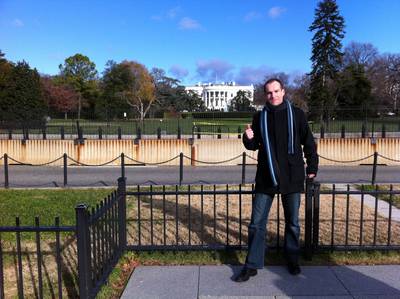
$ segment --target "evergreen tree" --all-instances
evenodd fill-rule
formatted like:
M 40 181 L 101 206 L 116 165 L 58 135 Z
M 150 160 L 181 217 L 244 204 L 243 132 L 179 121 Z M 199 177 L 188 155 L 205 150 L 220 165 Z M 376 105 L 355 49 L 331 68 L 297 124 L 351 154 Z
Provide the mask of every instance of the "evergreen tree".
M 251 106 L 250 95 L 248 91 L 239 90 L 236 96 L 232 99 L 230 104 L 228 108 L 228 111 L 255 111 L 254 107 Z
M 311 78 L 311 92 L 309 104 L 311 111 L 327 120 L 331 115 L 336 103 L 335 89 L 336 77 L 342 63 L 342 45 L 341 41 L 344 36 L 344 18 L 340 15 L 338 6 L 335 0 L 324 0 L 319 2 L 315 12 L 315 18 L 308 30 L 315 33 L 312 39 L 312 54 L 311 58 L 312 64 L 312 70 L 310 74 Z
M 26 62 L 22 61 L 13 66 L 4 83 L 4 88 L 1 94 L 0 105 L 1 108 L 0 113 L 0 119 L 23 122 L 35 120 L 43 120 L 46 113 L 45 104 L 43 100 L 41 86 L 40 77 L 36 69 L 32 70 Z
M 101 83 L 102 91 L 102 95 L 96 107 L 96 114 L 99 116 L 108 120 L 122 118 L 125 112 L 129 119 L 134 117 L 128 104 L 121 98 L 120 94 L 132 84 L 133 84 L 133 78 L 130 73 L 128 68 L 111 60 L 107 62 L 106 67 L 103 73 L 103 77 Z
M 368 79 L 365 72 L 364 65 L 354 63 L 349 65 L 340 73 L 338 81 L 339 81 L 338 104 L 342 111 L 341 114 L 342 117 L 351 117 L 368 115 L 373 105 L 373 98 L 371 95 L 371 83 Z

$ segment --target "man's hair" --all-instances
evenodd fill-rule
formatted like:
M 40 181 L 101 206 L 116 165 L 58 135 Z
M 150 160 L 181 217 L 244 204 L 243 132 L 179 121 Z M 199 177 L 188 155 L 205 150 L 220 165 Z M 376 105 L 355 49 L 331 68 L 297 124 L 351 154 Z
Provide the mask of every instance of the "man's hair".
M 271 78 L 269 79 L 265 82 L 263 88 L 264 86 L 264 93 L 266 93 L 266 86 L 269 84 L 273 82 L 278 82 L 280 85 L 281 89 L 284 89 L 284 85 L 282 81 L 280 79 L 276 78 Z

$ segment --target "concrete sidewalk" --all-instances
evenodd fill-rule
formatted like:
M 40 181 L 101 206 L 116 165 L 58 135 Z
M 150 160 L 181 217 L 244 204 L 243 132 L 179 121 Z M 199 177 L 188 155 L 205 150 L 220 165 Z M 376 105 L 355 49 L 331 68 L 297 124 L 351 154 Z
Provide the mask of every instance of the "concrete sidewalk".
M 376 266 L 303 266 L 301 275 L 293 276 L 288 273 L 285 267 L 279 266 L 268 266 L 258 272 L 258 275 L 243 283 L 237 283 L 231 280 L 241 270 L 240 266 L 222 265 L 224 266 L 146 266 L 138 267 L 133 273 L 121 298 L 163 298 L 180 299 L 215 298 L 260 298 L 340 298 L 382 298 L 389 299 L 400 298 L 400 265 Z

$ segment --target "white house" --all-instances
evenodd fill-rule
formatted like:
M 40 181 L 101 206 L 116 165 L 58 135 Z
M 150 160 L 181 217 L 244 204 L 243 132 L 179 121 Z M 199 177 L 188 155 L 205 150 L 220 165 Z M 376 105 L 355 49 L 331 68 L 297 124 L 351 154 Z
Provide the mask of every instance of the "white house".
M 199 83 L 193 86 L 189 86 L 185 87 L 185 91 L 192 91 L 198 94 L 202 99 L 205 105 L 208 109 L 213 110 L 228 111 L 228 106 L 230 105 L 231 101 L 237 94 L 240 90 L 248 92 L 250 101 L 253 102 L 254 92 L 254 85 L 236 85 L 235 82 L 229 82 L 227 83 Z

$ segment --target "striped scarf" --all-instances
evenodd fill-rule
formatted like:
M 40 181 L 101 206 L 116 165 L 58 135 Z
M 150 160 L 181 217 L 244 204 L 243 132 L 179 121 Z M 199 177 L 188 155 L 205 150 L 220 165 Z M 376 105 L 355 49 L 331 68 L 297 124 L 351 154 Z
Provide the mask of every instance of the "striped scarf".
M 274 186 L 278 185 L 276 173 L 273 163 L 273 159 L 271 151 L 271 145 L 268 134 L 268 110 L 267 104 L 262 110 L 260 119 L 261 125 L 260 124 L 261 130 L 261 135 L 263 140 L 265 152 L 266 152 L 268 166 Z M 287 109 L 288 129 L 288 154 L 294 154 L 294 127 L 293 110 L 292 106 L 290 102 L 286 100 L 284 100 Z

